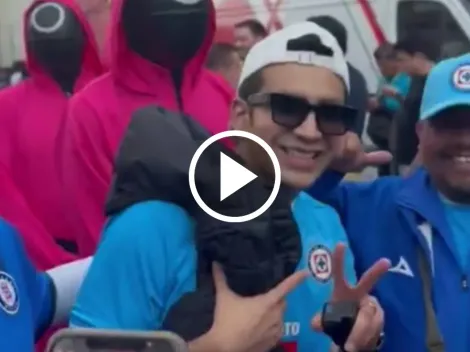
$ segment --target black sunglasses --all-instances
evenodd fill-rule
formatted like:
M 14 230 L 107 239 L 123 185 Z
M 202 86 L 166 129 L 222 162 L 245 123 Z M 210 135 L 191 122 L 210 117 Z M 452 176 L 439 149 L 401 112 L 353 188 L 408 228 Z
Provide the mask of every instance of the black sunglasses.
M 257 93 L 248 97 L 247 102 L 249 106 L 265 106 L 270 108 L 272 120 L 279 125 L 289 129 L 294 129 L 301 125 L 312 111 L 315 113 L 315 118 L 319 131 L 325 135 L 343 135 L 354 128 L 357 115 L 357 109 L 343 105 L 331 103 L 327 103 L 313 104 L 304 98 L 296 96 L 279 93 Z

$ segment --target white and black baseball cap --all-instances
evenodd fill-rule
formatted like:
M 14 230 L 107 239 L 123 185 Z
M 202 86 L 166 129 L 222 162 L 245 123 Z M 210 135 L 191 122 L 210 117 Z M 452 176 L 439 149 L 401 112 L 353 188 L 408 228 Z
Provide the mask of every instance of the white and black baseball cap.
M 239 81 L 238 90 L 245 80 L 253 74 L 266 67 L 274 64 L 289 63 L 296 63 L 304 65 L 310 65 L 327 68 L 339 76 L 343 81 L 348 92 L 350 87 L 348 68 L 345 56 L 342 50 L 333 35 L 323 28 L 316 24 L 311 22 L 303 22 L 288 26 L 268 36 L 253 46 L 250 50 L 244 62 Z

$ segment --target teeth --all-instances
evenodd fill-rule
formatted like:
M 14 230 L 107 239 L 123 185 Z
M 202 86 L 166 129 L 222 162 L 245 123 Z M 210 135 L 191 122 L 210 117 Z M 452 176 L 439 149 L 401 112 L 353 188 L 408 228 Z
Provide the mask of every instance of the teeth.
M 300 158 L 310 159 L 314 158 L 319 154 L 316 152 L 310 152 L 297 149 L 286 148 L 285 150 L 288 155 Z
M 453 156 L 453 161 L 457 162 L 458 163 L 470 163 L 470 156 L 455 156 L 454 158 Z

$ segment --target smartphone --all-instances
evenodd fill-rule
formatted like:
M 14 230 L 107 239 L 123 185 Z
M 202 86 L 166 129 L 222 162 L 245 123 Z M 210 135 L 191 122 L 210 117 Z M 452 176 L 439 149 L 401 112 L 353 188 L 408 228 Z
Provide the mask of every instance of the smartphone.
M 49 341 L 46 351 L 49 352 L 189 352 L 187 345 L 179 336 L 169 332 L 150 332 L 115 330 L 87 329 L 71 328 L 73 329 L 63 329 L 54 334 Z

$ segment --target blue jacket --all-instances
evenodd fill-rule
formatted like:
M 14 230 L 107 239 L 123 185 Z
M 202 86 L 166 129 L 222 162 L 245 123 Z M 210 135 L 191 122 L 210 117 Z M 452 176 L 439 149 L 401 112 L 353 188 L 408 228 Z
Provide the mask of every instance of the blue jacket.
M 439 195 L 431 184 L 428 173 L 422 169 L 408 178 L 392 177 L 385 177 L 369 183 L 342 183 L 337 186 L 343 175 L 328 173 L 308 191 L 310 195 L 333 206 L 338 212 L 349 237 L 350 245 L 355 257 L 356 271 L 360 277 L 375 261 L 382 257 L 389 258 L 392 263 L 392 269 L 379 283 L 373 294 L 377 296 L 385 310 L 385 324 L 386 342 L 383 350 L 393 352 L 425 352 L 426 327 L 423 288 L 418 267 L 418 245 L 423 248 L 433 272 L 432 295 L 439 326 L 446 345 L 446 351 L 459 352 L 469 351 L 470 341 L 470 290 L 467 283 L 470 272 L 470 268 L 462 268 L 459 264 L 458 255 Z
M 0 352 L 33 352 L 35 339 L 41 337 L 42 333 L 50 327 L 54 314 L 55 289 L 51 279 L 47 274 L 36 271 L 28 258 L 19 234 L 0 217 L 0 329 L 2 338 L 0 340 Z

